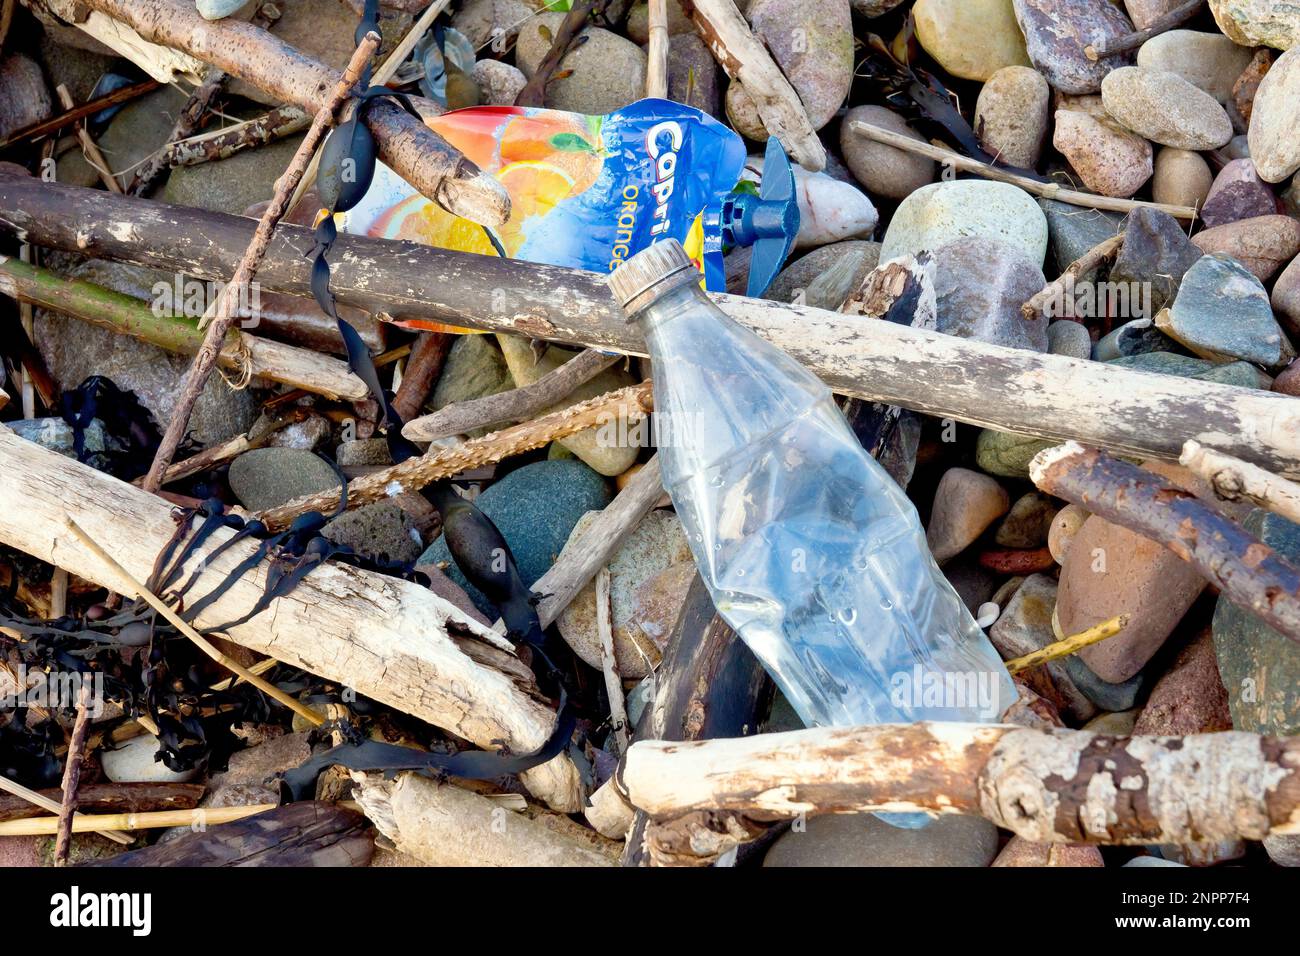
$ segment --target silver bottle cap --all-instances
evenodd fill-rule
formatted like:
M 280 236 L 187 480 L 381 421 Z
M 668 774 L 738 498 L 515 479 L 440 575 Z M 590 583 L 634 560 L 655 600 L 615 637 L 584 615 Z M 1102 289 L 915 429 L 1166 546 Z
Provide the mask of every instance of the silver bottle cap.
M 676 239 L 668 238 L 651 245 L 624 262 L 607 278 L 607 284 L 622 306 L 626 307 L 653 287 L 688 270 L 696 272 L 695 266 Z M 695 277 L 687 276 L 682 278 L 698 278 L 698 272 Z

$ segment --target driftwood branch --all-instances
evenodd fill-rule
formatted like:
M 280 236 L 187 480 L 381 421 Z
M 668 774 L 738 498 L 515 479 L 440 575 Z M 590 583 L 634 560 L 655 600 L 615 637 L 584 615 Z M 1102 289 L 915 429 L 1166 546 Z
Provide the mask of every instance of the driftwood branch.
M 34 791 L 0 774 L 0 791 L 11 795 L 13 800 L 0 800 L 0 822 L 17 819 L 26 819 L 40 814 L 33 812 L 31 808 L 35 807 L 57 815 L 62 813 L 61 801 L 62 789 L 42 792 Z M 130 844 L 130 839 L 110 830 L 99 831 L 102 836 L 122 845 Z
M 316 112 L 331 105 L 341 74 L 304 55 L 263 29 L 232 18 L 215 21 L 203 20 L 189 0 L 83 0 L 86 6 L 128 25 L 147 40 L 190 53 L 231 75 L 255 85 L 276 99 Z M 490 226 L 501 225 L 509 216 L 509 198 L 501 184 L 482 172 L 434 132 L 396 105 L 381 100 L 373 103 L 365 115 L 382 160 L 425 196 L 457 215 Z
M 646 97 L 651 98 L 668 98 L 668 62 L 670 42 L 668 28 L 667 0 L 648 0 L 648 28 Z
M 713 300 L 734 319 L 788 351 L 840 394 L 1010 432 L 1056 440 L 1075 439 L 1127 454 L 1176 460 L 1186 439 L 1195 439 L 1284 475 L 1300 474 L 1300 403 L 1293 397 L 987 344 L 890 322 L 865 322 L 859 317 L 737 296 L 715 295 Z M 372 311 L 497 332 L 513 332 L 567 344 L 645 355 L 645 341 L 620 310 L 599 275 L 583 271 L 456 252 L 402 242 L 343 235 L 336 241 L 331 288 L 342 302 Z M 0 224 L 41 245 L 203 277 L 229 277 L 255 226 L 246 219 L 37 181 L 15 167 L 0 164 Z M 309 286 L 311 264 L 301 253 L 312 245 L 310 230 L 281 224 L 257 277 L 262 289 L 303 293 Z
M 1214 508 L 1159 475 L 1073 442 L 1039 452 L 1030 465 L 1030 476 L 1039 489 L 1159 543 L 1196 568 L 1237 605 L 1254 613 L 1295 642 L 1300 643 L 1300 570 Z
M 15 143 L 25 140 L 35 140 L 59 131 L 109 107 L 128 102 L 156 89 L 161 85 L 158 81 L 150 79 L 116 90 L 48 119 L 16 131 L 0 142 L 0 152 Z
M 1206 447 L 1195 441 L 1188 441 L 1179 460 L 1182 465 L 1208 481 L 1217 496 L 1228 501 L 1248 500 L 1294 522 L 1300 523 L 1300 484 L 1281 478 L 1257 466 Z
M 523 420 L 561 401 L 581 385 L 623 358 L 618 355 L 608 355 L 592 350 L 585 350 L 529 385 L 476 399 L 455 403 L 430 414 L 408 421 L 402 429 L 403 436 L 413 441 L 430 442 L 440 438 L 466 434 L 477 428 Z
M 361 693 L 486 748 L 503 739 L 516 752 L 534 751 L 552 731 L 556 714 L 538 698 L 534 679 L 506 640 L 426 589 L 392 577 L 328 563 L 312 571 L 291 594 L 277 599 L 267 611 L 228 631 L 232 641 L 350 687 Z M 114 542 L 115 558 L 138 580 L 148 577 L 156 556 L 175 530 L 170 506 L 162 499 L 0 429 L 0 499 L 16 505 L 0 510 L 0 541 L 102 586 L 119 586 L 117 576 L 63 528 L 63 515 L 70 515 L 97 540 Z M 556 809 L 572 813 L 582 806 L 580 784 L 574 767 L 564 755 L 521 775 L 533 793 Z M 236 582 L 194 622 L 207 629 L 238 618 L 250 610 L 265 589 L 265 564 Z M 196 595 L 208 592 L 256 549 L 253 542 L 237 544 L 209 563 L 194 586 Z M 213 549 L 230 534 L 221 530 L 211 540 Z
M 206 788 L 201 784 L 147 783 L 104 783 L 82 785 L 78 792 L 78 807 L 82 812 L 99 813 L 140 812 L 194 808 L 203 796 Z M 23 819 L 44 815 L 40 811 L 57 812 L 61 790 L 55 789 L 32 791 L 20 787 L 28 796 L 0 796 L 0 821 Z M 129 844 L 131 840 L 113 831 L 105 831 L 103 835 L 123 845 Z M 0 790 L 7 790 L 8 779 L 0 777 Z
M 1164 212 L 1179 219 L 1195 219 L 1198 211 L 1193 207 L 1110 197 L 1065 188 L 1054 182 L 1044 182 L 1001 169 L 944 148 L 934 146 L 877 126 L 859 121 L 851 121 L 850 126 L 852 131 L 871 140 L 929 158 L 945 165 L 995 181 L 1012 184 L 1032 194 L 1078 206 L 1126 213 L 1138 208 L 1149 208 Z
M 539 447 L 558 439 L 621 418 L 636 420 L 649 413 L 651 399 L 650 386 L 648 382 L 605 394 L 543 417 L 449 448 L 434 446 L 425 454 L 360 477 L 349 483 L 346 505 L 349 509 L 418 490 L 435 481 Z M 259 518 L 273 530 L 287 526 L 297 515 L 314 510 L 327 512 L 339 505 L 339 492 L 329 491 L 301 497 L 260 513 Z
M 151 343 L 169 351 L 184 354 L 197 354 L 205 337 L 189 319 L 156 314 L 147 303 L 84 280 L 65 277 L 0 254 L 0 293 L 15 299 L 84 320 L 98 326 Z M 365 384 L 340 360 L 312 351 L 231 329 L 216 358 L 219 366 L 239 370 L 245 361 L 252 375 L 335 399 L 362 400 L 369 394 Z
M 75 131 L 86 161 L 94 168 L 101 181 L 110 192 L 122 193 L 123 189 L 98 146 L 83 125 L 78 125 Z M 59 84 L 56 88 L 56 93 L 64 110 L 72 110 L 75 104 L 65 84 Z
M 977 814 L 1035 843 L 1157 844 L 1246 839 L 1300 832 L 1300 737 L 1277 738 L 1234 732 L 1168 737 L 1111 737 L 1073 730 L 1044 731 L 1005 725 L 921 722 L 917 724 L 818 729 L 694 743 L 642 741 L 632 744 L 620 775 L 631 802 L 653 817 L 651 848 L 680 849 L 693 843 L 719 853 L 760 832 L 766 822 L 808 814 L 879 811 Z
M 354 774 L 361 782 L 355 798 L 377 829 L 403 852 L 433 866 L 473 866 L 610 867 L 617 861 L 608 853 L 596 848 L 598 836 L 581 837 L 579 827 L 567 818 L 551 815 L 537 819 L 523 812 L 509 810 L 491 798 L 448 783 L 441 783 L 416 774 L 405 773 L 388 782 L 379 775 Z
M 1125 233 L 1121 232 L 1102 241 L 1067 266 L 1058 278 L 1048 283 L 1022 306 L 1021 313 L 1026 320 L 1032 321 L 1046 314 L 1047 307 L 1067 294 L 1071 285 L 1080 277 L 1115 257 L 1122 248 Z
M 255 118 L 227 127 L 172 141 L 162 148 L 157 161 L 164 167 L 188 166 L 225 159 L 245 149 L 256 147 L 294 134 L 308 127 L 312 117 L 297 106 L 282 106 Z
M 203 390 L 237 314 L 237 302 L 244 296 L 264 256 L 275 228 L 287 210 L 289 198 L 301 179 L 314 151 L 323 138 L 340 105 L 346 98 L 379 46 L 380 35 L 372 31 L 362 39 L 330 96 L 320 107 L 304 140 L 300 143 L 285 172 L 277 181 L 273 198 L 262 215 L 253 238 L 228 284 L 223 287 L 217 299 L 199 323 L 201 328 L 208 324 L 205 337 L 181 385 L 181 391 L 144 483 L 146 490 L 155 491 L 161 486 L 162 478 L 188 428 L 190 414 Z
M 826 154 L 799 96 L 763 44 L 754 34 L 733 0 L 684 0 L 682 10 L 691 18 L 699 34 L 730 79 L 740 82 L 753 102 L 768 134 L 777 138 L 793 159 L 809 171 L 821 171 L 826 166 Z
M 1096 61 L 1106 56 L 1139 48 L 1150 38 L 1173 29 L 1190 19 L 1204 4 L 1206 0 L 1187 0 L 1183 4 L 1164 13 L 1151 22 L 1147 27 L 1113 39 L 1104 39 L 1095 44 L 1089 44 L 1084 47 L 1084 53 L 1091 61 Z
M 410 419 L 418 413 L 436 383 L 446 358 L 456 337 L 451 334 L 426 330 L 418 335 L 404 368 L 402 377 L 392 403 L 394 409 L 403 420 Z
M 90 725 L 89 714 L 92 693 L 90 682 L 83 681 L 79 689 L 75 719 L 67 750 L 61 788 L 61 800 L 58 818 L 54 858 L 56 867 L 66 865 L 71 848 L 72 826 L 77 807 L 82 763 L 85 757 L 87 737 Z

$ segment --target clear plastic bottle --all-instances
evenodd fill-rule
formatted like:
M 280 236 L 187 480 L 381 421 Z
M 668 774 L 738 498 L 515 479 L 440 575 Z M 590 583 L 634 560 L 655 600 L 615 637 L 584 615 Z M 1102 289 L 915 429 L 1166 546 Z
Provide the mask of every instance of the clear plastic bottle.
M 611 288 L 644 333 L 653 363 L 656 438 L 665 483 L 717 610 L 755 652 L 808 727 L 928 720 L 996 721 L 1017 695 L 1001 659 L 935 564 L 913 504 L 877 462 L 862 449 L 823 383 L 787 354 L 731 320 L 699 289 L 698 274 L 676 240 L 663 240 L 633 257 L 610 277 Z

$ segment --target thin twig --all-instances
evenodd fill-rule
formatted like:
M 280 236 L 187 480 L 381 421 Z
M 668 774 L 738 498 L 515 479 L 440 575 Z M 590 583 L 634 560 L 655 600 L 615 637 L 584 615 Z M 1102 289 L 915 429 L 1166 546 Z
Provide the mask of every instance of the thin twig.
M 112 192 L 122 193 L 123 189 L 112 172 L 106 159 L 85 128 L 79 125 L 75 130 L 88 163 L 95 169 L 104 185 Z M 75 104 L 65 84 L 59 84 L 56 88 L 56 93 L 65 110 L 73 109 Z
M 1177 27 L 1192 17 L 1204 4 L 1205 0 L 1188 0 L 1179 6 L 1159 16 L 1145 28 L 1111 39 L 1104 39 L 1095 44 L 1085 45 L 1084 52 L 1089 60 L 1096 61 L 1103 57 L 1135 49 L 1143 45 L 1148 39 Z
M 65 866 L 70 853 L 73 819 L 77 803 L 77 793 L 80 782 L 81 767 L 85 754 L 87 736 L 89 728 L 89 712 L 91 700 L 91 681 L 83 679 L 80 685 L 74 724 L 67 752 L 62 783 L 62 798 L 58 818 L 58 826 L 55 845 L 54 861 L 56 866 Z
M 0 143 L 0 152 L 15 143 L 28 139 L 35 139 L 56 132 L 104 109 L 133 100 L 157 89 L 163 85 L 155 80 L 149 79 L 117 90 L 69 110 L 58 116 L 16 131 Z
M 1028 654 L 1006 661 L 1005 665 L 1008 671 L 1014 675 L 1030 668 L 1068 656 L 1086 647 L 1119 634 L 1124 630 L 1129 621 L 1129 615 L 1123 614 L 1111 618 L 1076 634 L 1050 644 Z
M 1035 195 L 1079 206 L 1126 213 L 1139 208 L 1149 208 L 1161 211 L 1180 219 L 1195 219 L 1198 211 L 1193 207 L 1108 197 L 1065 188 L 1056 183 L 1046 183 L 1000 169 L 950 150 L 919 141 L 883 128 L 859 121 L 851 121 L 850 128 L 856 133 L 875 141 L 926 157 L 964 172 L 972 173 L 991 180 L 1015 185 Z
M 1078 277 L 1087 273 L 1118 254 L 1123 244 L 1125 233 L 1121 232 L 1102 241 L 1067 266 L 1058 278 L 1050 282 L 1023 305 L 1021 311 L 1023 318 L 1032 321 L 1042 316 L 1049 304 L 1067 292 L 1069 287 Z
M 315 726 L 323 725 L 325 719 L 314 710 L 251 671 L 219 650 L 179 615 L 174 609 L 135 578 L 96 541 L 88 534 L 70 516 L 66 520 L 67 527 L 80 542 L 106 565 L 121 581 L 115 591 L 141 598 L 162 615 L 197 647 L 211 658 Z
M 428 415 L 408 421 L 401 431 L 408 440 L 425 442 L 468 433 L 477 428 L 523 420 L 561 401 L 579 387 L 625 357 L 587 349 L 529 385 L 488 396 L 455 403 Z
M 275 195 L 260 220 L 252 241 L 241 260 L 230 283 L 223 287 L 215 303 L 208 310 L 200 324 L 210 323 L 202 345 L 187 373 L 173 413 L 150 468 L 144 486 L 148 491 L 157 491 L 161 486 L 162 478 L 187 429 L 190 415 L 220 354 L 228 332 L 238 313 L 237 305 L 257 271 L 276 226 L 285 213 L 290 195 L 301 179 L 312 154 L 341 103 L 347 98 L 380 43 L 379 34 L 372 31 L 360 43 L 326 105 L 317 112 L 312 125 L 284 173 L 277 182 Z
M 601 663 L 610 709 L 610 714 L 616 741 L 616 756 L 621 757 L 629 746 L 628 724 L 622 682 L 618 670 L 613 641 L 610 599 L 610 570 L 604 565 L 596 574 L 596 626 L 601 646 Z

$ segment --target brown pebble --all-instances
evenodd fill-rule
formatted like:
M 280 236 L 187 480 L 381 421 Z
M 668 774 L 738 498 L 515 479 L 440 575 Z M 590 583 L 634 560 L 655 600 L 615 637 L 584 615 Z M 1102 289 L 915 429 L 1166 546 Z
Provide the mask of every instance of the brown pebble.
M 1055 567 L 1055 561 L 1047 547 L 1026 550 L 994 550 L 981 553 L 978 560 L 981 566 L 999 573 L 1008 574 L 1028 574 L 1047 571 Z

